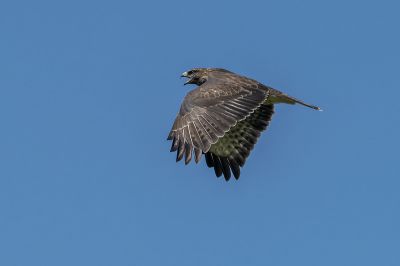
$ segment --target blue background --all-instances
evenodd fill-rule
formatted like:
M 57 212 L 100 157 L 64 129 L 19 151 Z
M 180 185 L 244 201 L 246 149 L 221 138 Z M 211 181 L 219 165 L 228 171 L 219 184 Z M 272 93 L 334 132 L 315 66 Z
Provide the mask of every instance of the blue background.
M 2 1 L 0 7 L 0 265 L 333 265 L 400 265 L 399 120 L 400 5 L 394 1 L 242 1 L 201 1 Z M 182 99 L 189 89 L 178 76 L 191 67 L 223 67 L 248 76 L 323 108 L 323 113 L 299 106 L 279 105 L 270 127 L 262 136 L 246 164 L 239 181 L 217 179 L 204 162 L 187 166 L 175 163 L 175 154 L 169 153 L 170 144 L 166 139 Z

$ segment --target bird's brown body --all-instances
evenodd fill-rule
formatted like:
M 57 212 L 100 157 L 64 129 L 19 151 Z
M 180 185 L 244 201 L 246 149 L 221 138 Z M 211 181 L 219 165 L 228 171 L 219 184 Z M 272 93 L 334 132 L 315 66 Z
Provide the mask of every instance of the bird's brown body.
M 187 94 L 185 98 L 172 128 L 169 134 L 168 139 L 173 141 L 171 151 L 177 151 L 177 162 L 184 157 L 186 165 L 190 162 L 194 153 L 196 163 L 200 161 L 202 154 L 205 154 L 206 162 L 209 167 L 213 167 L 218 178 L 223 174 L 226 180 L 230 179 L 232 173 L 237 180 L 240 175 L 240 167 L 244 166 L 246 160 L 257 141 L 262 131 L 266 129 L 274 112 L 274 104 L 279 103 L 293 104 L 298 103 L 317 110 L 321 109 L 303 102 L 249 78 L 244 77 L 224 69 L 210 68 L 197 68 L 186 72 L 181 75 L 190 79 L 184 84 L 195 84 L 199 86 Z

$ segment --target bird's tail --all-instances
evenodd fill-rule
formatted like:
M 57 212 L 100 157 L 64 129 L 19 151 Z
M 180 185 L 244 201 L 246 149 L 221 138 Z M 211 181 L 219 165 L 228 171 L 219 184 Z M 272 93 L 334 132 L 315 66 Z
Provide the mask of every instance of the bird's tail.
M 294 104 L 297 103 L 310 108 L 320 111 L 322 111 L 322 109 L 320 107 L 308 104 L 302 101 L 290 96 L 286 95 L 283 96 L 283 97 L 285 101 L 286 101 L 290 104 Z
M 322 111 L 322 109 L 320 107 L 309 104 L 306 103 L 300 100 L 283 93 L 274 89 L 271 89 L 270 97 L 273 99 L 270 99 L 274 102 L 279 103 L 296 104 L 297 103 L 310 108 L 320 111 Z

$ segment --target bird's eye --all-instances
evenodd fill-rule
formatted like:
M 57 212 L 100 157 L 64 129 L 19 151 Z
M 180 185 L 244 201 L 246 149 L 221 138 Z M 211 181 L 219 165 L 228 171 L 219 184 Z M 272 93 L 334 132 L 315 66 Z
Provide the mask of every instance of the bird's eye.
M 193 73 L 193 71 L 191 70 L 187 72 L 188 75 L 192 75 Z

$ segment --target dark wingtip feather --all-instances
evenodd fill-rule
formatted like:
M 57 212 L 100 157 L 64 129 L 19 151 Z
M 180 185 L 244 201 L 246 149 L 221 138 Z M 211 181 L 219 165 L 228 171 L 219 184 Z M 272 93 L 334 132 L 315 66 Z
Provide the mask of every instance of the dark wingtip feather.
M 171 147 L 170 152 L 173 152 L 177 150 L 179 146 L 179 143 L 177 138 L 175 137 L 172 142 L 172 143 Z
M 168 136 L 167 139 L 168 140 L 172 140 L 174 137 L 174 131 L 171 131 Z
M 222 165 L 218 157 L 216 156 L 214 157 L 213 155 L 214 163 L 214 170 L 217 177 L 220 177 L 221 176 L 223 172 L 222 167 Z
M 192 148 L 190 144 L 186 143 L 185 148 L 185 165 L 186 165 L 191 161 L 192 155 Z
M 222 165 L 222 172 L 223 170 L 224 177 L 226 181 L 230 181 L 229 180 L 231 176 L 231 173 L 229 163 L 227 158 L 225 157 L 219 157 Z
M 195 147 L 194 149 L 195 155 L 195 162 L 198 163 L 199 163 L 199 162 L 201 159 L 202 151 L 199 149 Z
M 205 155 L 206 163 L 209 168 L 213 167 L 214 165 L 212 154 L 209 152 L 208 151 Z
M 180 140 L 179 143 L 179 145 L 177 153 L 176 162 L 180 161 L 183 157 L 185 149 L 185 145 L 184 141 Z
M 239 164 L 234 160 L 236 159 L 230 158 L 229 157 L 229 162 L 231 170 L 236 180 L 238 180 L 240 176 L 240 169 Z
M 237 153 L 234 158 L 237 163 L 238 163 L 240 167 L 243 167 L 245 163 L 246 159 L 239 153 Z

